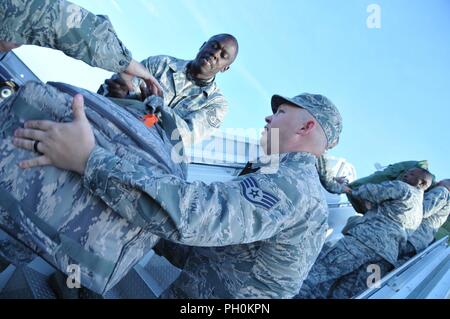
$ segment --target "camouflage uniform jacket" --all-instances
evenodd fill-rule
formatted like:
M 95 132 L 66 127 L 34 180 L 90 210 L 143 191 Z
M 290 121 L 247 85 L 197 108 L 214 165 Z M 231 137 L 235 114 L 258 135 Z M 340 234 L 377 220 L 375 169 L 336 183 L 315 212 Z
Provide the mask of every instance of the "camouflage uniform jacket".
M 400 247 L 406 243 L 407 237 L 413 233 L 419 226 L 422 220 L 423 212 L 423 191 L 409 185 L 399 180 L 394 181 L 390 181 L 379 184 L 366 184 L 353 191 L 353 196 L 361 198 L 370 202 L 375 206 L 363 216 L 357 225 L 347 231 L 348 234 L 356 238 L 392 264 L 396 263 L 398 256 Z
M 445 187 L 439 186 L 425 193 L 423 207 L 423 221 L 417 230 L 410 236 L 408 240 L 414 247 L 417 253 L 423 250 L 434 240 L 434 236 L 439 229 L 446 221 L 450 213 L 450 193 Z
M 150 107 L 157 110 L 160 114 L 161 124 L 169 134 L 171 136 L 173 130 L 178 128 L 178 133 L 181 137 L 184 145 L 190 145 L 196 143 L 210 135 L 220 126 L 224 119 L 228 108 L 228 103 L 214 80 L 202 85 L 197 84 L 186 76 L 186 67 L 190 61 L 183 60 L 168 56 L 162 55 L 148 58 L 141 62 L 159 82 L 163 88 L 164 94 L 163 101 L 155 100 L 153 95 L 143 102 L 149 104 L 154 104 Z M 140 86 L 141 80 L 135 79 L 134 84 L 134 88 L 130 95 L 131 98 L 140 93 Z M 102 85 L 99 91 L 100 94 L 106 95 L 108 90 L 106 85 Z M 176 127 L 167 127 L 167 122 L 171 123 L 176 122 Z
M 85 170 L 84 185 L 127 220 L 159 236 L 172 241 L 193 246 L 205 246 L 201 248 L 195 247 L 186 264 L 183 274 L 174 285 L 178 289 L 177 297 L 201 298 L 291 298 L 296 294 L 324 244 L 327 225 L 327 204 L 323 195 L 315 166 L 316 157 L 308 153 L 288 153 L 282 155 L 277 173 L 272 174 L 254 173 L 238 177 L 227 183 L 216 182 L 209 185 L 199 182 L 190 183 L 171 175 L 155 174 L 151 167 L 133 165 L 97 146 L 91 154 Z
M 114 72 L 122 72 L 127 68 L 132 58 L 131 54 L 118 38 L 109 20 L 103 16 L 97 16 L 82 8 L 70 2 L 62 0 L 1 0 L 0 5 L 0 40 L 22 44 L 31 44 L 60 50 L 69 56 L 82 61 L 92 66 L 99 67 Z

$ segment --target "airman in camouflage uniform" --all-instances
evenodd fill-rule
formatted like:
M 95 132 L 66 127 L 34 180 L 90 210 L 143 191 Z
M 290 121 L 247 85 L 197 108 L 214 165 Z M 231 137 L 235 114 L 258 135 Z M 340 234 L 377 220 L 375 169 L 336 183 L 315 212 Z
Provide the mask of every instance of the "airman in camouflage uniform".
M 303 94 L 291 99 L 275 96 L 271 100 L 275 114 L 266 118 L 267 125 L 261 141 L 267 152 L 272 150 L 268 137 L 280 132 L 279 154 L 268 154 L 280 159 L 278 169 L 269 173 L 263 166 L 260 171 L 239 177 L 227 183 L 213 183 L 209 185 L 199 182 L 188 183 L 181 177 L 156 171 L 151 167 L 127 160 L 100 146 L 89 146 L 88 158 L 78 155 L 88 149 L 72 154 L 69 161 L 53 158 L 57 167 L 75 167 L 82 174 L 84 186 L 131 224 L 141 228 L 148 232 L 176 242 L 205 248 L 195 248 L 188 260 L 183 273 L 166 296 L 206 298 L 223 297 L 235 297 L 256 298 L 260 297 L 289 298 L 296 293 L 323 245 L 327 224 L 327 205 L 319 182 L 316 167 L 316 156 L 320 156 L 328 146 L 334 145 L 341 131 L 341 118 L 335 106 L 322 95 Z M 77 129 L 82 136 L 89 134 L 90 127 L 82 125 Z M 30 144 L 16 141 L 15 145 L 30 149 Z M 60 134 L 52 137 L 62 141 L 67 138 Z M 18 136 L 29 137 L 27 130 L 23 130 Z M 78 160 L 84 163 L 82 168 L 75 164 Z M 33 127 L 39 129 L 41 124 L 36 122 Z M 305 134 L 296 134 L 300 129 Z M 65 145 L 58 142 L 52 145 Z
M 188 183 L 178 176 L 164 174 L 129 158 L 119 156 L 102 146 L 96 147 L 91 154 L 84 173 L 84 185 L 111 207 L 114 211 L 135 226 L 174 241 L 194 245 L 227 247 L 209 250 L 207 267 L 211 272 L 209 277 L 202 273 L 190 284 L 181 278 L 175 289 L 188 295 L 203 297 L 290 297 L 297 291 L 324 242 L 327 216 L 326 202 L 320 190 L 313 153 L 324 152 L 313 147 L 310 153 L 291 150 L 281 155 L 279 170 L 274 174 L 257 173 L 240 177 L 230 183 L 214 183 L 208 186 L 198 182 Z M 334 105 L 321 95 L 304 94 L 289 100 L 278 96 L 273 97 L 273 109 L 277 111 L 268 124 L 298 106 L 313 116 L 320 125 L 328 146 L 334 145 L 341 130 L 341 118 Z M 192 255 L 184 274 L 194 273 L 200 266 L 195 263 L 196 254 Z M 229 269 L 223 269 L 223 259 L 229 261 Z M 223 281 L 214 280 L 214 275 L 226 277 Z M 192 287 L 210 287 L 200 291 Z M 228 246 L 239 243 L 242 246 Z M 51 244 L 46 250 L 53 250 Z M 212 64 L 205 60 L 204 64 Z M 79 257 L 86 258 L 82 253 Z
M 176 128 L 184 144 L 188 145 L 196 143 L 210 135 L 222 124 L 227 111 L 228 103 L 215 82 L 216 73 L 226 71 L 234 60 L 238 52 L 238 42 L 233 36 L 226 34 L 220 34 L 214 36 L 204 43 L 194 60 L 190 61 L 183 60 L 168 56 L 152 56 L 141 62 L 161 84 L 164 94 L 163 98 L 158 98 L 151 96 L 145 99 L 144 103 L 148 105 L 147 112 L 159 114 L 160 123 L 170 134 Z M 121 98 L 140 98 L 142 94 L 142 82 L 136 79 L 132 80 L 133 88 L 130 92 L 125 83 L 117 74 L 110 80 L 106 80 L 105 84 L 99 89 L 98 93 L 109 96 Z M 166 127 L 168 118 L 173 119 L 177 127 Z
M 382 265 L 386 272 L 390 267 L 384 267 L 388 263 L 393 267 L 397 262 L 400 247 L 405 244 L 409 235 L 418 228 L 422 219 L 423 191 L 431 184 L 432 176 L 426 170 L 414 168 L 402 175 L 400 180 L 384 182 L 380 184 L 366 184 L 351 192 L 356 197 L 368 201 L 372 207 L 353 227 L 349 229 L 344 237 L 336 245 L 328 247 L 321 252 L 317 261 L 296 298 L 350 298 L 367 289 L 366 280 L 360 280 L 368 277 L 367 266 L 374 264 Z M 352 284 L 352 289 L 346 289 L 350 286 L 341 283 L 345 276 L 359 278 L 357 282 Z M 365 272 L 365 276 L 357 274 L 359 272 Z
M 121 60 L 117 65 L 110 65 L 115 59 L 120 58 L 129 54 L 128 50 L 122 51 L 116 51 L 104 46 L 112 41 L 116 45 L 122 46 L 121 42 L 118 40 L 111 27 L 104 27 L 110 24 L 107 20 L 97 17 L 77 6 L 65 1 L 57 1 L 53 2 L 45 1 L 31 1 L 27 2 L 13 1 L 2 2 L 1 12 L 4 19 L 2 21 L 2 35 L 0 38 L 3 44 L 5 40 L 16 44 L 37 44 L 42 46 L 46 46 L 64 50 L 66 54 L 71 55 L 76 58 L 82 59 L 86 62 L 94 66 L 98 66 L 118 72 L 123 71 L 127 71 L 125 63 Z M 124 254 L 120 249 L 109 249 L 113 254 L 111 255 L 120 254 L 121 256 L 122 264 L 117 265 L 115 271 L 116 275 L 120 274 L 125 269 L 131 267 L 133 263 L 141 256 L 143 250 L 152 246 L 157 239 L 155 235 L 141 231 L 135 226 L 131 226 L 131 230 L 122 231 L 131 225 L 123 222 L 116 222 L 121 219 L 115 219 L 117 226 L 114 233 L 120 234 L 116 240 L 112 240 L 115 244 L 119 244 L 129 242 L 131 238 L 134 245 L 126 244 L 126 249 L 135 250 L 134 257 L 129 259 L 123 258 Z M 22 35 L 16 35 L 16 30 L 8 25 L 8 18 L 14 18 L 15 23 L 20 20 L 25 21 L 22 28 Z M 52 19 L 39 19 L 32 23 L 26 24 L 26 22 L 33 21 L 29 16 L 32 12 L 36 12 L 44 14 L 49 12 Z M 155 162 L 154 165 L 167 168 L 170 167 L 171 173 L 180 174 L 180 168 L 176 167 L 171 163 L 167 164 L 163 159 L 162 163 Z M 49 98 L 55 92 L 47 91 L 42 87 L 37 87 L 36 91 L 34 95 L 37 97 Z M 99 292 L 103 291 L 105 280 L 97 277 L 95 283 L 89 287 Z M 211 54 L 229 54 L 223 51 L 219 36 L 219 42 L 216 43 L 216 38 L 211 39 L 209 46 L 214 47 L 219 46 L 220 50 L 213 51 Z M 61 270 L 65 271 L 65 266 L 70 258 L 66 258 L 60 252 L 56 258 L 57 267 L 59 267 L 59 261 L 62 265 Z M 87 44 L 86 50 L 87 54 L 74 54 L 72 49 L 78 46 Z M 207 66 L 220 65 L 213 62 L 217 60 L 217 56 L 211 57 L 207 56 L 208 61 L 202 62 L 202 66 Z M 98 231 L 92 231 L 87 228 L 85 230 L 89 232 L 79 244 L 84 245 L 85 240 L 98 235 Z M 43 250 L 33 245 L 33 240 L 29 238 L 24 239 L 22 238 L 24 242 L 33 247 L 35 251 Z M 102 36 L 98 38 L 103 40 L 99 42 L 91 40 L 95 39 L 94 35 L 88 33 L 94 29 L 97 34 Z M 139 158 L 132 155 L 133 152 L 128 152 L 127 158 L 133 162 L 138 161 Z M 151 146 L 165 153 L 165 148 L 158 146 L 158 140 Z M 12 233 L 21 234 L 30 230 L 25 230 L 21 229 L 17 231 L 15 229 Z M 160 137 L 160 142 L 170 146 L 165 138 Z M 1 222 L 5 225 L 13 225 L 8 219 Z M 202 54 L 209 53 L 212 48 L 206 47 Z M 55 217 L 47 210 L 47 216 L 50 220 Z M 97 274 L 92 275 L 92 268 L 86 276 L 90 277 L 99 275 Z M 47 101 L 50 113 L 53 113 L 51 103 Z M 91 226 L 97 224 L 103 220 L 94 221 L 93 217 Z M 49 31 L 46 33 L 36 33 L 37 29 Z M 76 24 L 69 19 L 74 18 L 81 24 Z M 58 183 L 65 183 L 64 178 L 59 178 Z M 108 218 L 103 222 L 111 222 L 114 218 Z M 105 139 L 101 138 L 100 145 L 106 143 Z M 107 284 L 111 285 L 118 280 L 114 279 Z M 102 229 L 111 234 L 107 227 L 102 227 Z M 54 257 L 52 252 L 48 252 L 50 259 Z M 106 254 L 111 256 L 108 251 L 104 251 L 100 254 Z M 62 37 L 65 41 L 62 45 L 60 42 L 61 38 L 58 37 Z M 83 280 L 84 285 L 92 278 Z M 54 245 L 49 245 L 47 248 L 51 250 Z M 63 191 L 64 187 L 58 187 L 59 191 Z M 93 207 L 97 205 L 97 201 L 94 200 Z M 90 268 L 90 265 L 80 265 L 84 267 Z M 170 124 L 171 118 L 164 123 Z M 5 107 L 3 109 L 6 113 L 9 109 Z M 7 162 L 3 161 L 3 164 L 9 167 Z M 57 208 L 59 204 L 55 203 L 53 207 Z M 79 38 L 84 39 L 84 41 L 78 42 Z M 115 52 L 115 56 L 111 56 L 111 52 Z M 6 143 L 7 147 L 10 151 L 9 143 Z M 61 120 L 57 115 L 54 119 Z M 162 134 L 158 129 L 156 134 Z M 154 157 L 158 160 L 161 160 L 161 157 Z M 75 210 L 75 215 L 71 216 L 76 218 L 77 214 Z M 87 215 L 84 221 L 90 219 Z M 144 238 L 147 238 L 147 243 L 144 243 Z M 46 192 L 44 197 L 51 194 Z M 42 201 L 47 203 L 47 198 Z M 55 102 L 59 98 L 55 96 Z M 32 112 L 26 116 L 32 116 Z M 84 225 L 78 225 L 83 229 Z M 8 217 L 2 216 L 3 220 Z M 212 116 L 209 121 L 213 121 Z M 48 180 L 44 178 L 44 183 Z M 41 238 L 36 241 L 41 242 Z M 125 67 L 120 66 L 124 63 Z M 105 214 L 110 215 L 109 211 Z M 132 59 L 130 55 L 128 60 Z M 90 209 L 92 213 L 95 210 Z M 111 137 L 116 134 L 112 133 Z M 70 227 L 65 229 L 66 232 Z M 104 56 L 105 52 L 108 56 Z M 26 92 L 23 96 L 27 96 Z M 70 187 L 70 183 L 66 184 Z M 55 221 L 58 225 L 59 221 Z M 33 85 L 28 86 L 33 88 Z M 149 141 L 153 140 L 150 137 Z M 133 150 L 138 153 L 138 150 Z M 124 156 L 124 153 L 119 156 Z M 68 203 L 72 202 L 69 199 Z M 93 261 L 94 265 L 97 262 Z M 67 16 L 69 12 L 71 15 Z M 67 25 L 60 25 L 65 23 Z M 55 174 L 49 173 L 53 176 Z M 39 233 L 38 229 L 35 230 Z M 86 92 L 84 94 L 90 94 Z M 145 154 L 139 154 L 142 156 Z M 165 160 L 168 161 L 167 157 Z M 14 163 L 9 163 L 13 165 Z M 52 226 L 57 229 L 57 227 Z M 223 67 L 227 68 L 228 66 Z
M 228 69 L 231 64 L 235 59 L 238 52 L 238 42 L 232 35 L 220 34 L 213 37 L 203 44 L 195 59 L 191 61 L 187 61 L 164 55 L 150 57 L 141 62 L 160 83 L 164 94 L 162 98 L 153 96 L 144 99 L 145 108 L 140 110 L 142 117 L 147 113 L 157 113 L 159 118 L 159 123 L 171 137 L 175 137 L 174 142 L 178 141 L 177 137 L 181 137 L 182 143 L 187 146 L 198 142 L 212 134 L 220 126 L 224 119 L 228 108 L 228 103 L 215 82 L 215 75 Z M 142 99 L 142 81 L 135 78 L 132 82 L 133 88 L 130 92 L 128 87 L 117 73 L 101 86 L 98 93 L 108 96 L 131 99 Z M 165 257 L 176 266 L 182 267 L 190 250 L 189 246 L 176 244 L 162 239 L 155 248 L 156 252 Z M 175 129 L 179 136 L 173 134 Z M 168 125 L 172 122 L 176 125 Z
M 411 257 L 427 248 L 433 241 L 435 235 L 439 229 L 446 221 L 450 213 L 450 180 L 444 180 L 440 182 L 433 188 L 425 193 L 423 207 L 423 219 L 421 224 L 417 230 L 408 238 L 408 242 L 401 252 L 402 257 Z
M 429 171 L 429 165 L 427 160 L 421 160 L 419 161 L 413 160 L 409 161 L 404 161 L 391 164 L 384 168 L 383 170 L 374 172 L 374 173 L 368 176 L 360 178 L 350 183 L 349 186 L 350 188 L 355 189 L 365 184 L 371 183 L 372 184 L 377 184 L 386 181 L 395 180 L 397 179 L 408 170 L 415 168 L 421 168 Z M 435 178 L 433 174 L 433 183 Z
M 316 168 L 316 157 L 311 153 L 290 151 L 280 155 L 279 169 L 274 174 L 266 174 L 263 170 L 239 177 L 227 183 L 213 183 L 209 185 L 199 182 L 189 183 L 175 176 L 157 174 L 149 167 L 132 165 L 98 146 L 91 152 L 83 177 L 85 186 L 130 222 L 171 241 L 205 248 L 194 248 L 188 259 L 182 274 L 164 297 L 214 298 L 290 298 L 296 293 L 324 243 L 327 226 L 327 205 L 321 190 Z M 323 130 L 326 142 L 319 145 L 322 153 L 326 144 L 332 145 L 341 131 L 341 118 L 335 106 L 325 97 L 318 95 L 303 94 L 291 99 L 274 96 L 271 103 L 276 114 L 268 119 L 268 131 L 272 130 L 281 117 L 301 126 L 301 121 L 292 116 L 291 112 L 305 112 L 312 115 Z
M 395 180 L 402 176 L 405 172 L 413 168 L 420 168 L 428 170 L 428 161 L 423 160 L 421 161 L 404 161 L 389 165 L 382 170 L 376 172 L 370 175 L 356 180 L 347 185 L 338 185 L 336 189 L 342 187 L 342 191 L 345 192 L 349 201 L 357 212 L 363 214 L 367 212 L 364 202 L 362 202 L 353 196 L 351 195 L 350 191 L 359 187 L 365 184 L 378 184 L 383 182 Z M 356 215 L 348 220 L 347 224 L 344 229 L 352 227 L 352 223 L 358 219 Z M 435 178 L 433 174 L 433 179 L 432 185 Z
M 394 180 L 408 169 L 416 167 L 422 168 L 428 170 L 428 163 L 426 160 L 418 161 L 407 161 L 391 164 L 382 171 L 378 171 L 371 175 L 361 178 L 350 183 L 348 183 L 345 177 L 336 177 L 331 174 L 331 169 L 326 154 L 325 154 L 319 158 L 317 167 L 318 169 L 320 180 L 324 188 L 329 192 L 335 194 L 341 194 L 346 193 L 351 189 L 355 189 L 362 185 L 369 183 L 379 183 L 390 180 Z M 360 209 L 359 205 L 351 195 L 347 195 L 354 208 L 359 212 L 365 212 L 364 208 Z M 433 175 L 433 184 L 435 178 Z

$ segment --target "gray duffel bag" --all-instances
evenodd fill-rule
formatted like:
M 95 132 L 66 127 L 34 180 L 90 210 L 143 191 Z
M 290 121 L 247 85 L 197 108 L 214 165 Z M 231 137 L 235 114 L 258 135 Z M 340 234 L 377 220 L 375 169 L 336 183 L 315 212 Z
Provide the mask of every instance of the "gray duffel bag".
M 36 156 L 32 152 L 14 147 L 12 143 L 13 132 L 27 120 L 46 119 L 61 122 L 72 121 L 71 97 L 77 93 L 82 93 L 85 99 L 86 114 L 93 128 L 97 144 L 130 162 L 150 167 L 154 170 L 186 178 L 186 167 L 182 164 L 175 164 L 171 159 L 172 144 L 164 130 L 158 125 L 148 129 L 139 118 L 139 110 L 119 106 L 106 98 L 83 89 L 60 83 L 44 84 L 30 81 L 14 95 L 3 102 L 0 107 L 0 227 L 12 236 L 33 250 L 62 272 L 69 273 L 75 264 L 81 270 L 81 285 L 101 294 L 113 287 L 155 244 L 159 238 L 142 228 L 132 225 L 83 187 L 81 178 L 78 174 L 48 166 L 23 170 L 16 165 L 21 161 Z

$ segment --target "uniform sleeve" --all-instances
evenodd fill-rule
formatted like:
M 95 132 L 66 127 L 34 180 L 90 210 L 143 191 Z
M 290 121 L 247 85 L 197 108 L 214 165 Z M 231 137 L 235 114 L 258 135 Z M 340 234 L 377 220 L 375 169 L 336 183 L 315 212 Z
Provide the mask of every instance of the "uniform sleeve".
M 226 100 L 220 93 L 207 102 L 205 106 L 196 111 L 191 112 L 187 116 L 181 117 L 171 108 L 167 106 L 163 106 L 161 110 L 161 117 L 164 126 L 164 121 L 175 123 L 178 133 L 177 135 L 182 139 L 184 145 L 187 146 L 192 145 L 206 138 L 216 131 L 219 128 L 223 121 L 227 112 L 228 106 Z
M 0 5 L 0 39 L 18 44 L 29 44 L 56 49 L 75 59 L 81 60 L 90 65 L 114 72 L 122 72 L 128 67 L 132 58 L 131 54 L 118 38 L 109 20 L 103 16 L 97 16 L 73 3 L 62 0 L 1 0 Z
M 423 218 L 427 218 L 439 212 L 448 204 L 449 200 L 449 192 L 443 187 L 435 187 L 435 188 L 424 194 L 423 211 Z
M 255 259 L 255 263 L 253 267 L 248 280 L 243 284 L 241 289 L 237 292 L 235 297 L 239 299 L 257 298 L 260 299 L 270 299 L 291 298 L 297 294 L 300 289 L 302 278 L 306 277 L 307 269 L 312 265 L 303 265 L 306 267 L 300 267 L 297 265 L 302 264 L 302 260 L 301 256 L 307 253 L 301 249 L 300 245 L 286 245 L 282 244 L 276 245 L 263 245 L 263 246 L 258 250 L 258 254 Z M 293 280 L 294 277 L 299 280 Z
M 135 166 L 97 146 L 90 155 L 83 178 L 84 186 L 100 198 L 115 211 L 130 222 L 166 239 L 193 246 L 221 246 L 253 242 L 269 238 L 296 222 L 296 218 L 302 213 L 293 209 L 292 204 L 284 193 L 277 185 L 262 174 L 237 178 L 227 183 L 213 183 L 209 185 L 201 182 L 188 183 L 180 178 L 170 175 L 156 175 L 151 167 Z
M 352 196 L 374 203 L 379 204 L 385 201 L 405 198 L 409 194 L 409 190 L 408 186 L 404 183 L 399 181 L 389 181 L 378 184 L 366 184 L 361 186 L 357 189 L 352 192 Z
M 343 188 L 343 184 L 340 183 L 335 180 L 331 170 L 331 168 L 328 161 L 325 156 L 322 156 L 318 158 L 317 167 L 320 180 L 320 181 L 322 185 L 328 192 L 336 194 L 341 194 L 344 192 Z
M 151 56 L 146 59 L 140 62 L 148 70 L 151 75 L 155 77 L 159 66 L 161 62 L 161 56 Z M 140 86 L 145 82 L 140 78 L 134 77 L 132 81 L 133 88 L 128 92 L 127 99 L 140 99 L 141 95 L 141 91 Z M 103 83 L 98 90 L 97 93 L 104 96 L 109 96 L 108 84 Z M 111 79 L 116 79 L 120 76 L 117 74 L 113 74 Z

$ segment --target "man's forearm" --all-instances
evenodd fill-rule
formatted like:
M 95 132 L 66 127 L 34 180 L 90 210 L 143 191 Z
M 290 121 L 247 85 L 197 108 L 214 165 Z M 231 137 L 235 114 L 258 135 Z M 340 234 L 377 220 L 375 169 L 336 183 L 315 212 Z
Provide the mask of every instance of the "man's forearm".
M 124 72 L 128 67 L 132 58 L 131 54 L 116 35 L 110 22 L 104 17 L 97 16 L 75 4 L 62 0 L 51 1 L 45 0 L 32 0 L 28 1 L 10 0 L 1 0 L 0 5 L 0 39 L 18 44 L 31 44 L 60 50 L 69 56 L 83 61 L 92 66 L 99 67 L 114 72 Z
M 201 182 L 187 182 L 176 176 L 156 172 L 150 168 L 130 163 L 97 146 L 90 155 L 83 178 L 84 186 L 98 196 L 110 207 L 128 221 L 168 240 L 194 246 L 222 246 L 234 244 L 248 243 L 269 238 L 294 221 L 298 216 L 297 212 L 288 209 L 290 201 L 283 197 L 282 203 L 271 210 L 257 207 L 241 195 L 241 191 L 244 177 L 225 183 L 216 182 L 208 185 Z M 269 193 L 274 186 L 269 184 L 260 190 Z M 279 192 L 277 196 L 286 196 Z M 257 225 L 257 227 L 248 227 L 248 225 Z

